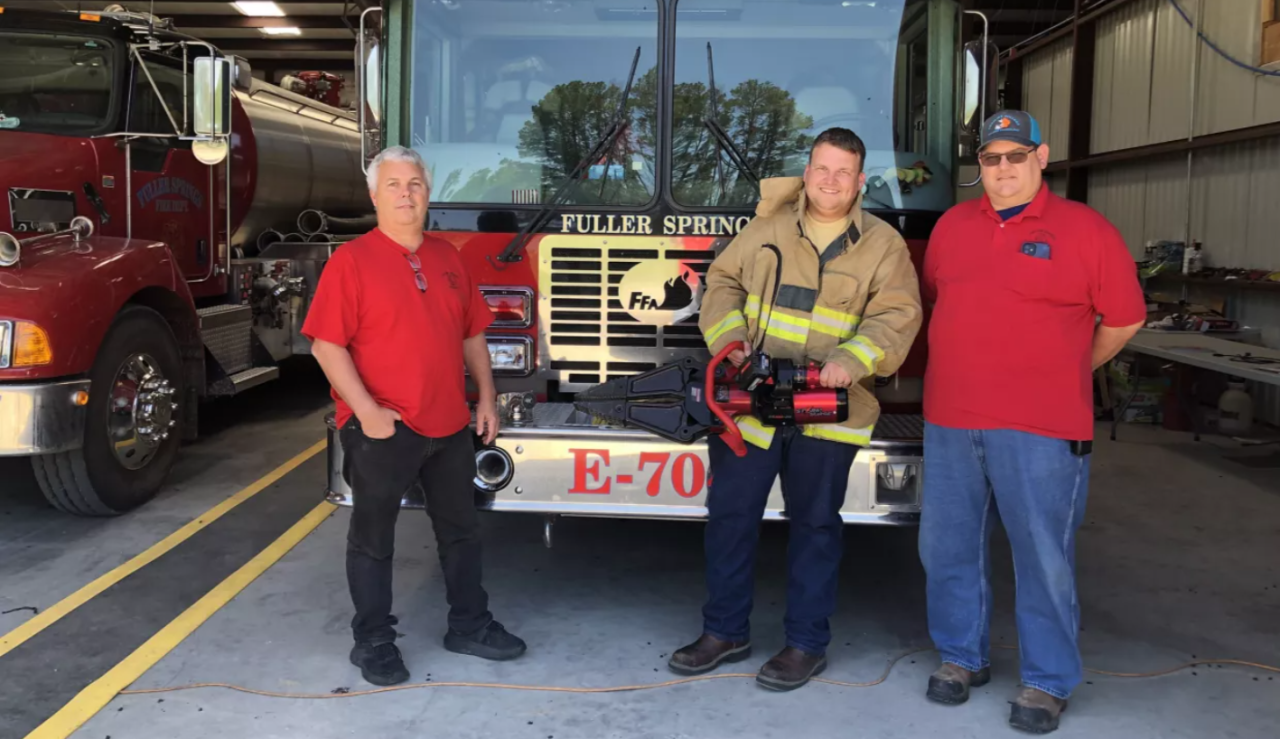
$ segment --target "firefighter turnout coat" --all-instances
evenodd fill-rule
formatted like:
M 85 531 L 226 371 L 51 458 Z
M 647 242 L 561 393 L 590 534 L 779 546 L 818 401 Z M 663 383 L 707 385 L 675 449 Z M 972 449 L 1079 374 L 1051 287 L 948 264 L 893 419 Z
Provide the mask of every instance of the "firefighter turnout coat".
M 838 364 L 854 380 L 848 391 L 849 418 L 842 424 L 817 424 L 800 427 L 807 436 L 867 446 L 880 411 L 874 392 L 874 377 L 893 375 L 903 363 L 923 322 L 918 280 L 904 240 L 891 225 L 861 209 L 862 195 L 853 204 L 846 231 L 830 244 L 813 244 L 804 231 L 806 201 L 803 182 L 799 177 L 763 179 L 756 215 L 710 266 L 698 324 L 713 355 L 734 340 L 746 342 L 748 353 L 759 348 L 775 358 Z M 743 415 L 735 419 L 746 441 L 764 449 L 770 446 L 774 430 L 753 417 Z M 768 244 L 776 246 L 782 256 L 781 285 L 776 291 L 777 257 Z

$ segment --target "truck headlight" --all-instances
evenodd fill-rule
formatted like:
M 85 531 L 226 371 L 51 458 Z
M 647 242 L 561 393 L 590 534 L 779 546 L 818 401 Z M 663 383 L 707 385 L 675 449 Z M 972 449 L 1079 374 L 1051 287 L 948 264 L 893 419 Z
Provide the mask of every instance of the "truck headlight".
M 482 296 L 494 316 L 493 328 L 528 328 L 532 322 L 533 291 L 526 287 L 503 287 L 479 286 Z
M 526 376 L 531 374 L 532 340 L 528 337 L 491 337 L 487 339 L 492 371 L 495 375 L 518 376 Z
M 29 321 L 0 321 L 0 370 L 12 367 L 28 367 L 49 364 L 54 360 L 47 333 L 40 327 Z
M 12 331 L 13 325 L 11 321 L 0 321 L 0 369 L 8 368 L 10 364 L 12 336 Z

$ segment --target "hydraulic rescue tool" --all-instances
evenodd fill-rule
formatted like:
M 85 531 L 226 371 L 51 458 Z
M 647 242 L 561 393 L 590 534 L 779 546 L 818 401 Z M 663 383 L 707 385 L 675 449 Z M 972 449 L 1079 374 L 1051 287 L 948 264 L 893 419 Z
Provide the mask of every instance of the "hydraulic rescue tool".
M 710 434 L 719 434 L 737 456 L 746 456 L 746 446 L 732 416 L 751 415 L 770 427 L 842 422 L 848 418 L 847 390 L 819 387 L 820 366 L 813 362 L 801 367 L 786 359 L 775 359 L 758 351 L 739 369 L 724 361 L 733 350 L 745 348 L 741 341 L 726 346 L 706 365 L 690 357 L 637 375 L 616 379 L 577 394 L 574 406 L 602 421 L 644 429 L 670 440 L 688 444 Z
M 741 341 L 728 344 L 705 365 L 690 356 L 634 376 L 618 378 L 578 393 L 574 406 L 601 421 L 645 429 L 670 440 L 688 444 L 710 434 L 719 434 L 738 457 L 746 455 L 745 443 L 733 417 L 749 414 L 770 427 L 841 423 L 848 418 L 847 391 L 843 389 L 825 389 L 820 386 L 820 365 L 810 362 L 802 366 L 788 359 L 773 358 L 762 350 L 754 351 L 739 368 L 724 360 L 736 349 L 749 350 Z M 781 253 L 773 244 L 763 246 L 777 255 L 772 307 L 775 303 L 781 280 Z M 769 314 L 760 335 L 764 336 L 773 310 L 767 307 Z

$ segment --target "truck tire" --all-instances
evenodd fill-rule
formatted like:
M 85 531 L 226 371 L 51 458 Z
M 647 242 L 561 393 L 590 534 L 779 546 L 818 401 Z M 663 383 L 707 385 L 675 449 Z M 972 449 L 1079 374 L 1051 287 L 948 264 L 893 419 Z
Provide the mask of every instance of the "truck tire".
M 129 305 L 119 313 L 107 333 L 90 374 L 91 386 L 82 448 L 67 452 L 33 457 L 32 462 L 40 488 L 50 504 L 63 512 L 84 516 L 114 516 L 130 511 L 153 498 L 171 471 L 180 445 L 180 409 L 174 399 L 184 397 L 182 367 L 177 340 L 167 322 L 154 309 Z

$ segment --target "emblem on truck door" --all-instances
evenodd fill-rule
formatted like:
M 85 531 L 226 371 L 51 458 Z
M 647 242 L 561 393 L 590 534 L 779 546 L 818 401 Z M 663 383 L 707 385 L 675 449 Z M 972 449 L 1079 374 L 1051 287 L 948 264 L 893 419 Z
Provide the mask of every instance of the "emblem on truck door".
M 641 323 L 664 326 L 678 323 L 696 314 L 699 309 L 703 286 L 699 274 L 686 264 L 676 260 L 662 261 L 641 261 L 624 274 L 619 285 L 618 298 L 626 312 Z

